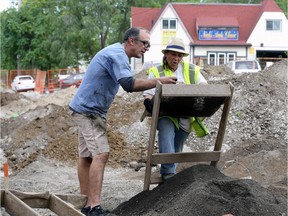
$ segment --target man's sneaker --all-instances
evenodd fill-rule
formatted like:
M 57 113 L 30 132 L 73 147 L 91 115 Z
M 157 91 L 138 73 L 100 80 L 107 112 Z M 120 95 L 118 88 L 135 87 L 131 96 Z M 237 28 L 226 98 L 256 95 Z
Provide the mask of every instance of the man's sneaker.
M 81 209 L 81 213 L 85 215 L 86 216 L 88 216 L 88 214 L 90 210 L 90 206 L 88 207 L 84 207 Z
M 112 216 L 115 215 L 109 212 L 110 211 L 103 210 L 103 208 L 99 205 L 94 207 L 89 211 L 88 216 Z
M 168 180 L 170 178 L 174 176 L 176 174 L 171 173 L 167 173 L 169 174 L 162 174 L 161 177 L 164 182 Z

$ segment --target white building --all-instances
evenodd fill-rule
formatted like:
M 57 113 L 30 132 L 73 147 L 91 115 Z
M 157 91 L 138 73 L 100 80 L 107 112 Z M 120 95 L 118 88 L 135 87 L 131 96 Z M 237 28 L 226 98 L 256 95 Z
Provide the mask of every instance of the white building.
M 275 2 L 274 0 L 265 0 L 259 4 L 215 4 L 169 3 L 162 8 L 147 8 L 131 7 L 131 25 L 147 28 L 150 32 L 150 37 L 151 47 L 142 59 L 132 59 L 132 67 L 137 68 L 141 67 L 144 62 L 161 62 L 163 55 L 160 51 L 166 47 L 168 40 L 172 37 L 179 37 L 183 39 L 185 44 L 186 49 L 190 54 L 185 60 L 202 66 L 207 64 L 214 65 L 224 64 L 232 60 L 239 59 L 258 59 L 263 66 L 268 61 L 276 61 L 282 58 L 287 58 L 288 44 L 288 22 L 283 12 Z

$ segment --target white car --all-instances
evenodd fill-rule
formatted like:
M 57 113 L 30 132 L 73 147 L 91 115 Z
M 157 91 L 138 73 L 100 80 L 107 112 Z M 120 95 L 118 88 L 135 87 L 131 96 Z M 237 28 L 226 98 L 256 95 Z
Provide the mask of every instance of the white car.
M 258 61 L 254 60 L 233 60 L 235 61 L 230 61 L 227 65 L 233 72 L 237 74 L 242 73 L 253 73 L 261 71 L 261 67 Z
M 15 77 L 12 82 L 11 85 L 12 90 L 17 91 L 15 92 L 23 91 L 34 90 L 35 88 L 35 82 L 32 76 L 28 75 L 19 75 Z

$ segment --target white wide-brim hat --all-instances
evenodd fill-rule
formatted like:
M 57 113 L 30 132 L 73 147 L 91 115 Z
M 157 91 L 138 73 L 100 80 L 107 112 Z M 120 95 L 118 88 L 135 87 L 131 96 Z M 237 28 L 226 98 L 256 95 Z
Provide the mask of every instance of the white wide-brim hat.
M 184 57 L 189 55 L 190 54 L 186 52 L 185 49 L 184 43 L 182 39 L 180 38 L 175 38 L 177 37 L 173 38 L 168 42 L 168 43 L 165 50 L 164 48 L 162 51 L 163 55 L 165 52 L 166 51 L 173 51 L 184 54 Z

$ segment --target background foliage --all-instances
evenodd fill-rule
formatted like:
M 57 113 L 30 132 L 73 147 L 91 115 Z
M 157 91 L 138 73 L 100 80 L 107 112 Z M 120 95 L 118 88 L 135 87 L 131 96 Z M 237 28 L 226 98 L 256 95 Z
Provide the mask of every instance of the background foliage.
M 1 30 L 0 34 L 1 44 L 1 49 L 0 68 L 9 70 L 18 68 L 27 69 L 37 69 L 45 70 L 57 68 L 78 67 L 80 61 L 89 62 L 96 52 L 108 45 L 122 40 L 122 35 L 130 26 L 130 9 L 132 6 L 143 7 L 161 7 L 168 2 L 165 0 L 95 0 L 87 0 L 83 1 L 75 0 L 23 0 L 20 9 L 11 8 L 1 13 Z M 187 1 L 179 0 L 169 1 L 172 2 L 211 3 L 259 3 L 263 0 L 193 0 Z M 287 17 L 287 0 L 276 0 L 277 3 Z

